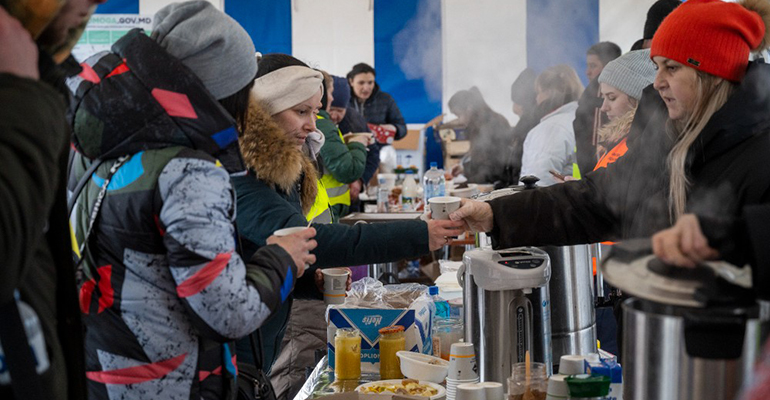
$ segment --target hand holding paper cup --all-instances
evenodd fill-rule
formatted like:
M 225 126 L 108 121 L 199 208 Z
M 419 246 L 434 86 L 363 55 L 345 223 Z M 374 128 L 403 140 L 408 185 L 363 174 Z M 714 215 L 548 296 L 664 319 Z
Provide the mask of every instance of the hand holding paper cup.
M 441 196 L 428 199 L 432 219 L 443 220 L 449 220 L 449 215 L 453 212 L 460 208 L 462 198 L 450 196 Z
M 292 227 L 278 230 L 273 233 L 267 240 L 267 244 L 277 244 L 289 253 L 298 269 L 297 277 L 300 277 L 308 266 L 316 262 L 316 256 L 309 252 L 317 246 L 317 242 L 313 238 L 316 234 L 315 228 L 299 227 Z
M 347 281 L 350 274 L 350 270 L 346 268 L 328 268 L 322 270 L 324 284 L 323 285 L 323 295 L 325 304 L 341 304 L 345 302 Z

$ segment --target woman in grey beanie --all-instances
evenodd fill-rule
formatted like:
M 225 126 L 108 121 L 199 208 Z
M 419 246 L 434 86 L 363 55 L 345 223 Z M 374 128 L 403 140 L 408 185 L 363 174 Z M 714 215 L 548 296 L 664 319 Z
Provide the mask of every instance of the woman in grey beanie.
M 597 157 L 599 161 L 594 169 L 605 167 L 619 158 L 627 151 L 625 139 L 628 133 L 644 88 L 652 84 L 656 73 L 654 65 L 649 58 L 650 49 L 628 52 L 607 64 L 598 79 L 600 86 L 600 92 L 603 102 L 600 110 L 606 114 L 610 122 L 598 131 L 597 150 Z

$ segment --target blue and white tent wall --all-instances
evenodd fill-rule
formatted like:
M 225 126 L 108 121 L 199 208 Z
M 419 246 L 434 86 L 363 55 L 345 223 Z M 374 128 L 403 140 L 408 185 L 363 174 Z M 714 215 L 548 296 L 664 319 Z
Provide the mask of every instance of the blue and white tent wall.
M 539 72 L 551 65 L 566 63 L 573 66 L 584 81 L 586 48 L 598 41 L 614 41 L 625 53 L 642 34 L 646 11 L 655 0 L 208 0 L 241 23 L 252 37 L 258 51 L 290 53 L 311 65 L 342 76 L 357 62 L 367 62 L 376 67 L 378 84 L 396 99 L 409 123 L 422 123 L 443 112 L 448 114 L 447 101 L 456 91 L 477 85 L 491 106 L 515 124 L 516 118 L 511 111 L 510 84 L 527 65 Z M 97 8 L 97 13 L 127 13 L 152 14 L 173 0 L 111 0 Z

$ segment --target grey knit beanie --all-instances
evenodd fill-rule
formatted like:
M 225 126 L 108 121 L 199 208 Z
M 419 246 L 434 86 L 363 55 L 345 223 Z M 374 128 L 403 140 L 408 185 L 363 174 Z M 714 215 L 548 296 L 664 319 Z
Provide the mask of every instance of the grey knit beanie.
M 218 10 L 208 1 L 190 1 L 181 3 L 173 3 L 159 10 L 154 16 L 151 37 L 161 45 L 167 52 L 180 60 L 197 75 L 212 95 L 217 99 L 223 99 L 235 93 L 246 86 L 255 79 L 257 68 L 254 45 L 249 35 L 233 18 Z
M 653 83 L 656 75 L 656 71 L 653 63 L 650 58 L 650 49 L 631 51 L 608 63 L 602 71 L 598 79 L 598 83 L 605 83 L 616 88 L 631 97 L 637 100 L 641 98 L 643 89 Z

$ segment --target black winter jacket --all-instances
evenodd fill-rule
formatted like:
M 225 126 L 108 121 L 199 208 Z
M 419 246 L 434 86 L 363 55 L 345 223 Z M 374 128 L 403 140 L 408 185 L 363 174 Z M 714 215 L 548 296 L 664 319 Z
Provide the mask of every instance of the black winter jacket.
M 380 125 L 383 124 L 392 124 L 397 128 L 395 140 L 399 140 L 405 136 L 407 132 L 406 123 L 394 99 L 387 93 L 381 91 L 379 85 L 375 83 L 373 92 L 363 105 L 359 103 L 351 89 L 351 98 L 349 102 L 350 106 L 357 110 L 366 120 L 368 123 Z
M 668 172 L 665 158 L 674 143 L 666 132 L 667 111 L 659 97 L 653 95 L 648 87 L 643 96 L 629 138 L 629 151 L 623 158 L 603 169 L 589 173 L 583 180 L 526 192 L 490 201 L 495 214 L 492 235 L 495 245 L 502 248 L 525 245 L 566 245 L 649 236 L 671 225 L 668 207 Z M 759 205 L 770 203 L 770 169 L 766 168 L 770 155 L 770 95 L 770 64 L 751 63 L 743 80 L 724 106 L 714 114 L 690 150 L 687 165 L 687 175 L 692 183 L 686 211 L 707 219 L 727 221 L 724 226 L 734 227 L 745 220 L 750 232 L 757 232 L 755 238 L 762 237 L 763 228 L 750 219 L 750 215 L 767 218 L 769 213 Z M 770 262 L 767 258 L 766 243 L 759 248 L 745 249 L 752 243 L 743 243 L 742 249 L 723 254 L 724 259 L 741 264 L 744 260 L 754 265 L 755 286 L 761 291 L 760 295 L 770 299 Z M 707 229 L 706 233 L 716 247 L 715 234 Z M 763 253 L 764 259 L 754 258 Z
M 43 395 L 58 399 L 79 399 L 85 397 L 85 375 L 82 330 L 69 242 L 69 230 L 66 212 L 66 167 L 70 131 L 67 125 L 65 94 L 67 90 L 63 86 L 64 72 L 47 54 L 40 52 L 39 60 L 40 80 L 36 81 L 7 74 L 0 74 L 0 144 L 0 159 L 4 160 L 0 174 L 0 259 L 4 260 L 0 272 L 0 306 L 5 312 L 10 306 L 15 308 L 14 289 L 19 291 L 21 300 L 29 305 L 38 316 L 46 345 L 50 366 L 41 376 L 40 384 Z M 0 386 L 0 398 L 14 398 L 10 386 Z M 0 321 L 5 332 L 11 325 L 5 321 Z
M 598 126 L 602 126 L 609 121 L 605 114 L 598 111 L 602 105 L 603 99 L 598 95 L 599 91 L 598 77 L 590 82 L 578 101 L 578 107 L 573 125 L 576 142 L 576 155 L 578 165 L 582 174 L 585 174 L 593 170 L 597 162 L 596 153 L 596 147 L 594 141 L 596 118 L 600 119 Z

